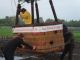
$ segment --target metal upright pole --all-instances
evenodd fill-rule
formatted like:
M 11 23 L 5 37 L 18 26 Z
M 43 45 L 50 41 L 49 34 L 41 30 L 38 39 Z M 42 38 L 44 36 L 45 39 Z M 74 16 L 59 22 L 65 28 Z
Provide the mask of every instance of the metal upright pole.
M 31 8 L 32 20 L 32 24 L 34 24 L 34 0 L 31 0 Z
M 58 22 L 57 16 L 55 10 L 55 8 L 54 8 L 52 0 L 49 0 L 50 5 L 54 16 L 56 22 Z
M 36 13 L 37 19 L 37 23 L 39 23 L 39 11 L 37 1 L 35 1 Z
M 16 17 L 15 26 L 18 25 L 19 19 L 18 15 L 20 14 L 21 5 L 19 4 L 18 3 L 16 13 Z

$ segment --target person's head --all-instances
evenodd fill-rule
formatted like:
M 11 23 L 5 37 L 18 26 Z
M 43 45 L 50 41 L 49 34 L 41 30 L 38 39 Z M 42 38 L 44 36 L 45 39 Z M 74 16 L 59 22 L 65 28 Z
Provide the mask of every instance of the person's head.
M 22 7 L 21 12 L 25 12 L 26 10 L 27 9 L 23 8 Z
M 21 33 L 17 35 L 19 36 L 17 37 L 23 38 L 25 36 Z
M 14 34 L 12 39 L 19 38 L 23 39 L 24 37 L 25 36 L 21 33 L 16 33 Z

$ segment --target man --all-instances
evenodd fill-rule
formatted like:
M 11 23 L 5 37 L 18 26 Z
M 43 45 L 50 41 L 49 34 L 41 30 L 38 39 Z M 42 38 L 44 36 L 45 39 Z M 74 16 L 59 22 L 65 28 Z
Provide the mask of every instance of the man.
M 27 25 L 28 24 L 32 24 L 32 19 L 30 13 L 24 8 L 22 8 L 20 12 L 20 17 L 21 17 L 23 22 Z
M 28 47 L 29 49 L 33 49 L 33 47 L 25 43 L 24 42 L 22 38 L 23 38 L 23 35 L 21 34 L 19 35 L 12 40 L 9 41 L 4 47 L 3 49 L 2 47 L 2 51 L 5 58 L 5 60 L 14 60 L 14 54 L 17 47 L 22 47 L 22 45 L 24 45 Z
M 63 25 L 63 32 L 65 47 L 64 45 L 64 50 L 61 56 L 60 60 L 64 60 L 64 57 L 67 53 L 68 55 L 68 60 L 72 60 L 72 57 L 74 45 L 74 41 L 73 34 L 70 32 L 69 31 L 66 25 Z
M 19 26 L 23 26 L 27 25 L 32 24 L 32 17 L 30 13 L 24 8 L 21 8 L 21 4 L 18 4 L 17 8 L 16 17 L 16 22 L 18 19 L 18 24 Z

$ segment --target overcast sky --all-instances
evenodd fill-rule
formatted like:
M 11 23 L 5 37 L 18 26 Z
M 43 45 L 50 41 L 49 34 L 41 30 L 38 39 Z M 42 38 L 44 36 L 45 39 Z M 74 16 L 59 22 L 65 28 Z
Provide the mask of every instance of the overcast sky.
M 66 20 L 75 19 L 80 19 L 80 0 L 52 0 L 54 4 L 54 5 L 58 18 L 63 19 L 68 19 Z M 16 8 L 17 0 L 0 0 L 0 18 L 7 16 L 15 16 Z M 38 2 L 39 4 L 40 17 L 43 17 L 45 19 L 50 18 L 54 18 L 52 12 L 48 1 L 50 0 L 41 0 Z M 21 6 L 24 7 L 29 10 L 30 13 L 30 4 L 25 3 Z

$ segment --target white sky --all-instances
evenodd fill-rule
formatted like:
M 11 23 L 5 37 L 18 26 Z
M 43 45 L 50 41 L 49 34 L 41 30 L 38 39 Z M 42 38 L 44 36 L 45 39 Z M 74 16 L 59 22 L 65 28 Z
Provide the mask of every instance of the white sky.
M 58 18 L 63 19 L 68 19 L 66 20 L 75 19 L 80 19 L 80 0 L 53 0 L 54 5 Z M 0 0 L 0 18 L 7 16 L 15 16 L 16 10 L 16 8 L 17 0 Z M 39 4 L 40 17 L 43 17 L 45 19 L 50 18 L 54 18 L 52 12 L 48 1 L 50 0 L 41 0 L 38 2 Z M 24 7 L 30 11 L 30 4 L 25 3 L 21 6 Z

